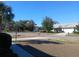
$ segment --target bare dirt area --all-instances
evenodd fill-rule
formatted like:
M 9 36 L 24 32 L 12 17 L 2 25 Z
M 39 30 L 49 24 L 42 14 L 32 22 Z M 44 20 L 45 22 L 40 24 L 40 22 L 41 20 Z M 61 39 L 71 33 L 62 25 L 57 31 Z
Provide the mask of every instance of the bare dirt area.
M 49 37 L 49 40 L 51 37 L 52 39 L 48 41 L 47 40 L 43 41 L 42 39 L 38 40 L 40 38 L 37 38 L 37 40 L 31 40 L 27 41 L 27 40 L 23 42 L 17 42 L 17 44 L 25 45 L 29 45 L 33 47 L 46 53 L 53 56 L 60 57 L 79 57 L 79 37 L 77 36 L 78 37 L 74 36 L 66 36 L 62 34 L 49 34 L 45 33 L 47 34 L 43 33 L 39 34 L 38 32 L 38 34 L 34 33 L 30 34 L 32 33 L 28 34 L 33 36 L 31 37 L 35 36 L 36 37 L 40 36 L 39 37 Z M 56 39 L 62 39 L 62 40 L 55 40 Z M 63 39 L 65 41 L 62 41 Z M 26 35 L 26 37 L 27 37 L 27 36 Z M 48 38 L 47 38 L 47 39 L 48 39 Z M 55 38 L 55 39 L 54 39 L 54 38 Z
M 64 41 L 63 43 L 57 42 L 55 42 L 55 41 L 51 43 L 52 42 L 45 42 L 47 41 L 40 43 L 31 42 L 25 41 L 27 42 L 17 42 L 17 44 L 26 45 L 27 45 L 31 46 L 35 48 L 48 54 L 52 56 L 61 57 L 79 57 L 79 51 L 78 53 L 79 49 L 79 41 Z
M 78 53 L 79 49 L 79 44 L 45 44 L 39 45 L 35 44 L 37 45 L 33 44 L 30 46 L 32 46 L 47 53 L 51 55 L 53 55 L 59 57 L 79 57 L 79 51 Z
M 23 45 L 29 45 L 35 48 L 48 54 L 52 56 L 61 57 L 79 57 L 79 51 L 78 53 L 79 49 L 79 44 L 27 44 L 29 43 L 25 44 L 21 43 Z

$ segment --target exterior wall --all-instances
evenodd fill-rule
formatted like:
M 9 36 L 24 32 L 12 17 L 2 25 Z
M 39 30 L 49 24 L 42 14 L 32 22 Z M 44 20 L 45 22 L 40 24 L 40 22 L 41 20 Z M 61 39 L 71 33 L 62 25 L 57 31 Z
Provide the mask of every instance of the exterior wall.
M 64 29 L 62 30 L 66 33 L 73 33 L 74 29 L 73 28 L 71 29 Z

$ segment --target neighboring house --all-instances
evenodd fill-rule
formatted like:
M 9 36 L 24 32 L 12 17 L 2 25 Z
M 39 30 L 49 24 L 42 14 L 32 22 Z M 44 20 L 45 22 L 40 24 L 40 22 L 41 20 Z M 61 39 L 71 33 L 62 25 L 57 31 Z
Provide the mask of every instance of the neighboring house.
M 34 31 L 35 32 L 40 32 L 38 31 L 43 30 L 41 26 L 37 26 L 36 24 Z
M 62 28 L 61 29 L 63 30 L 61 32 L 69 33 L 73 33 L 74 29 L 77 24 L 61 24 L 63 25 L 58 24 L 56 25 L 54 25 L 54 29 Z M 54 31 L 56 31 L 55 29 Z

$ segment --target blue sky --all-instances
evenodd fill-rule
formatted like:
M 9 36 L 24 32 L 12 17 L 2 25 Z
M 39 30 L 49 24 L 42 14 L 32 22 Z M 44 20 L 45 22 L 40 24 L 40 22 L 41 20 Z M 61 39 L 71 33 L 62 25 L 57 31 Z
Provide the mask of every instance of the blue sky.
M 50 17 L 51 18 L 56 21 L 57 21 L 61 24 L 62 24 L 66 23 L 64 24 L 69 23 L 75 23 L 79 21 L 79 2 L 76 1 L 75 3 L 75 1 L 71 2 L 66 2 L 68 1 L 64 2 L 66 1 L 63 2 L 59 1 L 61 2 L 49 1 L 39 1 L 41 2 L 37 1 L 39 2 L 33 1 L 13 1 L 15 2 L 11 1 L 8 1 L 6 2 L 7 1 L 3 2 L 7 5 L 11 6 L 13 10 L 13 12 L 15 15 L 14 19 L 15 21 L 22 20 L 34 20 L 34 21 L 39 27 L 41 24 L 41 23 L 45 17 L 46 16 Z

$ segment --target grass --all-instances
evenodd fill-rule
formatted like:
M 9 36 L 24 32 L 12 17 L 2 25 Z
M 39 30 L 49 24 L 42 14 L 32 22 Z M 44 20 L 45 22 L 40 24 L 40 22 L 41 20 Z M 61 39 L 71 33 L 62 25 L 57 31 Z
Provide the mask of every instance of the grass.
M 72 41 L 59 38 L 60 39 L 48 39 L 48 41 L 53 42 L 58 42 L 66 44 L 79 44 L 79 42 L 77 41 Z
M 64 42 L 64 39 L 48 39 L 48 41 L 53 42 Z

